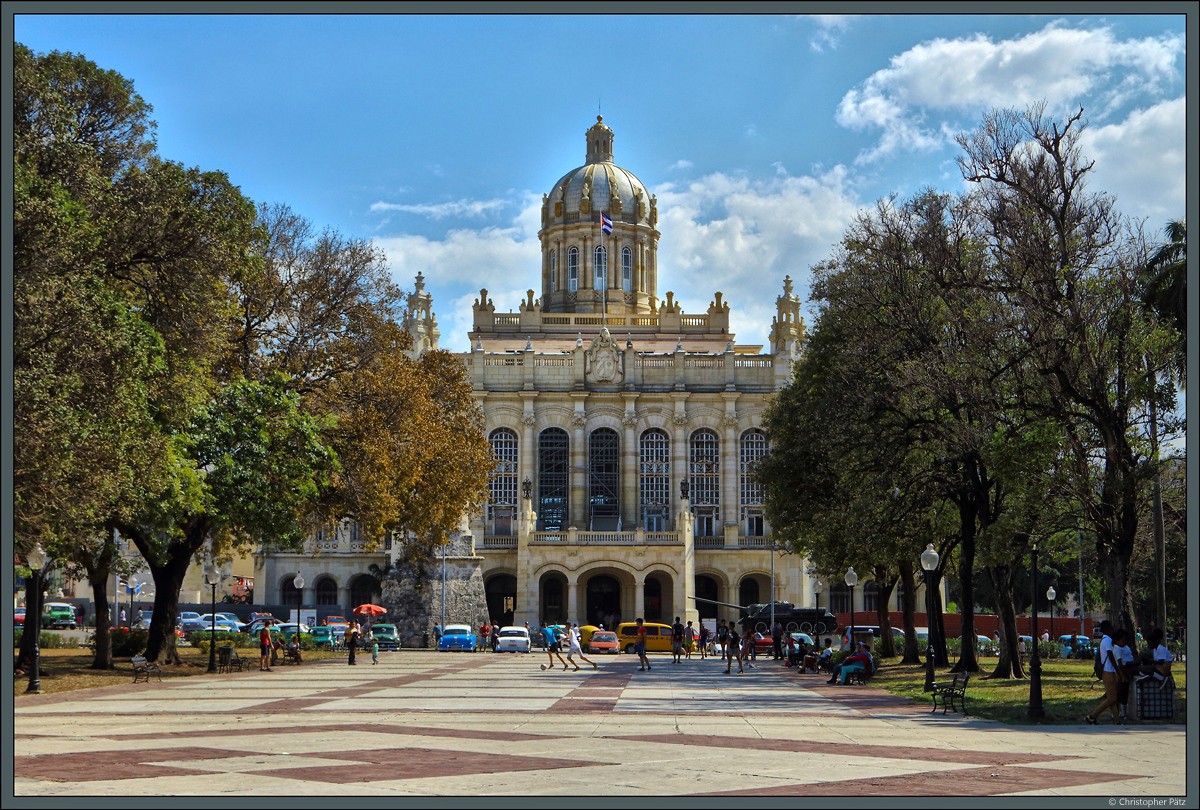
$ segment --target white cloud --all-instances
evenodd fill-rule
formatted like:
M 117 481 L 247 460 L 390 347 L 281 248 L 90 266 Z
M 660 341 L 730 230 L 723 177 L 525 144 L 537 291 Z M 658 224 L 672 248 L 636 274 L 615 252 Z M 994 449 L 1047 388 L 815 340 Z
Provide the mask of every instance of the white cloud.
M 693 165 L 691 161 L 684 159 L 680 159 L 668 167 L 668 171 L 692 169 Z
M 1078 105 L 1085 99 L 1099 117 L 1109 113 L 1135 95 L 1160 97 L 1168 82 L 1176 78 L 1184 44 L 1182 36 L 1167 35 L 1136 40 L 1117 40 L 1109 28 L 1080 29 L 1053 22 L 1041 30 L 1015 39 L 994 42 L 983 34 L 951 40 L 939 38 L 914 47 L 892 59 L 888 68 L 878 71 L 843 97 L 835 117 L 838 123 L 851 129 L 882 129 L 878 143 L 859 157 L 863 161 L 873 160 L 901 150 L 929 150 L 946 144 L 955 127 L 942 125 L 932 114 L 942 111 L 976 114 L 994 107 L 1023 107 L 1044 99 L 1052 113 Z
M 784 275 L 790 275 L 796 283 L 796 292 L 803 298 L 807 292 L 810 266 L 828 257 L 859 207 L 849 189 L 845 167 L 839 166 L 817 176 L 792 177 L 778 176 L 760 181 L 714 173 L 683 187 L 666 184 L 657 188 L 660 212 L 659 293 L 672 289 L 687 312 L 705 311 L 714 291 L 722 291 L 731 308 L 731 326 L 743 342 L 765 344 L 777 295 L 781 294 Z
M 408 212 L 426 216 L 436 220 L 456 216 L 481 217 L 507 205 L 508 201 L 501 199 L 489 200 L 462 200 L 440 203 L 402 204 L 377 201 L 370 206 L 371 212 Z
M 1167 220 L 1184 217 L 1186 202 L 1186 99 L 1181 97 L 1143 109 L 1136 110 L 1121 122 L 1084 129 L 1080 145 L 1086 157 L 1095 160 L 1094 176 L 1090 188 L 1111 193 L 1117 197 L 1117 208 L 1124 213 L 1141 218 L 1148 218 L 1151 231 L 1158 231 Z
M 849 27 L 856 15 L 809 15 L 805 17 L 816 25 L 809 38 L 810 49 L 819 54 L 826 49 L 836 49 L 840 44 L 841 36 Z

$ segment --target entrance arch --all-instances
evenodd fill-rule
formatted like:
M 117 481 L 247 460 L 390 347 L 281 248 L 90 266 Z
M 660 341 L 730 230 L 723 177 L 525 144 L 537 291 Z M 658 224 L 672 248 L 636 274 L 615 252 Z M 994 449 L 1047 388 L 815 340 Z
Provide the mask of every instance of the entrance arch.
M 371 603 L 377 604 L 381 596 L 381 590 L 377 579 L 369 575 L 357 575 L 350 582 L 350 591 L 351 601 L 350 610 L 362 604 Z
M 517 586 L 516 578 L 513 574 L 500 573 L 489 577 L 485 583 L 485 592 L 489 621 L 504 626 L 513 625 L 515 601 Z
M 739 604 L 744 607 L 760 603 L 760 590 L 759 583 L 755 577 L 748 575 L 742 579 L 739 588 Z
M 613 576 L 605 574 L 595 574 L 587 580 L 586 588 L 584 618 L 586 622 L 595 625 L 603 624 L 608 629 L 616 628 L 612 617 L 621 617 L 621 589 L 619 581 Z
M 552 624 L 565 622 L 567 618 L 567 584 L 565 576 L 558 572 L 549 572 L 542 577 L 539 586 L 539 615 L 541 621 Z
M 674 604 L 673 597 L 673 582 L 668 574 L 661 572 L 653 572 L 646 577 L 644 588 L 644 617 L 647 622 L 670 623 L 673 617 L 670 613 Z
M 706 575 L 696 575 L 695 584 L 696 608 L 701 619 L 716 619 L 718 615 L 718 605 L 713 603 L 719 600 L 719 586 L 716 580 Z M 712 600 L 712 602 L 700 601 L 703 600 Z

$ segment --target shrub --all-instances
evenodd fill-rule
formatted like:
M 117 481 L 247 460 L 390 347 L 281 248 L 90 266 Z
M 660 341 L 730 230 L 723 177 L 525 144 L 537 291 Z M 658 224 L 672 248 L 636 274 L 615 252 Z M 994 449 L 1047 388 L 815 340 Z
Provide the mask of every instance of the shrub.
M 148 637 L 148 630 L 135 629 L 131 631 L 127 628 L 119 628 L 111 633 L 112 645 L 112 655 L 118 657 L 131 657 L 143 653 L 146 649 Z
M 74 648 L 78 646 L 78 642 L 71 638 L 56 634 L 46 631 L 42 631 L 39 636 L 39 648 L 46 649 Z M 19 648 L 24 630 L 16 630 L 14 633 L 14 649 Z

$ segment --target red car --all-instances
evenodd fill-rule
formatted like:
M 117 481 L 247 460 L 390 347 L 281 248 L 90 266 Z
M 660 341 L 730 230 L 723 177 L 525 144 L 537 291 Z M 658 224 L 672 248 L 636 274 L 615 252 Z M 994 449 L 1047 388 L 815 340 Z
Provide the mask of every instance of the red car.
M 14 629 L 21 629 L 24 625 L 25 615 L 26 609 L 23 607 L 16 607 L 14 614 Z

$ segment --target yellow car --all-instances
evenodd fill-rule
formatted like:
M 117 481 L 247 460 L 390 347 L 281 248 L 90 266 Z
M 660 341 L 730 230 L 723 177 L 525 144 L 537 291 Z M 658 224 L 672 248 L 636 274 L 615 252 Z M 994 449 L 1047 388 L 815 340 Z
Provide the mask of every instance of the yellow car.
M 671 652 L 672 627 L 668 625 L 655 623 L 643 623 L 646 630 L 646 652 L 658 651 L 665 652 Z M 635 622 L 621 622 L 617 628 L 617 635 L 622 649 L 629 654 L 634 654 L 634 646 L 637 641 L 637 626 Z

